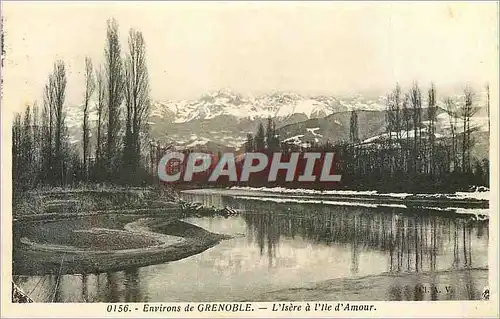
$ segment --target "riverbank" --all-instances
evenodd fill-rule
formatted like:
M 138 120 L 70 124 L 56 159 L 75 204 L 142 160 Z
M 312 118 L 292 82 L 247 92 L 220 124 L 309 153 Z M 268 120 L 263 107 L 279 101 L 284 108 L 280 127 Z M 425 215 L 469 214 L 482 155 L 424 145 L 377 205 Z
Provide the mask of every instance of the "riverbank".
M 257 297 L 254 301 L 329 301 L 337 300 L 360 301 L 401 301 L 436 300 L 477 300 L 482 299 L 485 289 L 488 285 L 488 268 L 475 268 L 444 271 L 429 273 L 387 273 L 379 275 L 347 279 L 333 279 L 301 287 L 280 290 L 269 292 Z
M 178 203 L 173 202 L 163 194 L 147 189 L 110 191 L 77 190 L 33 192 L 25 195 L 26 199 L 14 208 L 13 229 L 14 234 L 13 270 L 14 274 L 32 275 L 86 273 L 98 273 L 125 269 L 178 260 L 197 254 L 215 245 L 229 236 L 209 232 L 197 226 L 181 221 L 189 213 Z
M 174 203 L 176 196 L 174 192 L 151 188 L 97 188 L 93 189 L 87 188 L 53 188 L 28 191 L 16 196 L 13 202 L 13 217 L 18 218 L 25 215 L 29 216 L 37 214 L 58 213 L 86 213 L 94 211 L 98 211 L 118 209 L 125 209 L 129 210 L 138 209 L 152 209 L 170 207 L 176 203 Z
M 289 189 L 278 187 L 272 188 L 232 187 L 224 189 L 201 189 L 183 190 L 182 193 L 206 195 L 215 194 L 241 200 L 250 200 L 267 201 L 279 203 L 318 204 L 334 206 L 366 207 L 371 208 L 381 208 L 386 207 L 409 210 L 422 210 L 440 215 L 451 214 L 466 214 L 482 219 L 489 218 L 489 191 L 485 192 L 458 193 L 452 194 L 414 194 L 402 193 L 380 194 L 375 191 L 364 192 L 350 191 L 339 191 L 333 190 L 323 191 L 303 189 Z
M 137 247 L 133 244 L 140 238 L 144 241 L 145 232 L 136 231 L 132 232 L 123 231 L 121 238 L 115 236 L 102 236 L 103 232 L 118 232 L 115 230 L 100 230 L 99 243 L 94 245 L 100 247 L 107 246 L 111 248 L 106 250 L 84 249 L 73 246 L 36 243 L 26 239 L 22 240 L 22 246 L 16 248 L 13 271 L 15 275 L 31 275 L 89 273 L 98 273 L 121 270 L 182 259 L 202 252 L 229 237 L 224 235 L 212 233 L 194 225 L 175 219 L 147 219 L 149 238 L 152 231 L 157 233 L 154 239 L 159 239 L 164 235 L 178 237 L 170 241 L 161 241 L 155 245 Z M 116 245 L 116 241 L 120 241 L 120 245 Z
M 380 193 L 377 191 L 364 191 L 342 190 L 326 190 L 304 189 L 299 188 L 295 189 L 279 187 L 239 187 L 236 186 L 228 188 L 232 190 L 257 191 L 272 193 L 289 194 L 302 195 L 306 194 L 311 195 L 331 195 L 351 197 L 358 197 L 362 198 L 367 197 L 375 197 L 383 199 L 391 198 L 412 200 L 417 199 L 451 200 L 460 201 L 464 200 L 471 201 L 488 201 L 490 197 L 490 191 L 484 187 L 473 190 L 475 191 L 466 192 L 444 193 Z

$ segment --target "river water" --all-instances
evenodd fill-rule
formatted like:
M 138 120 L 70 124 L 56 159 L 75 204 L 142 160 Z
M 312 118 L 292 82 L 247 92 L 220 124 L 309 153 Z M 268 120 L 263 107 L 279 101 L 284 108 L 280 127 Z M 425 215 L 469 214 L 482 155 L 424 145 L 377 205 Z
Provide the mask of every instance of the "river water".
M 488 267 L 488 221 L 480 221 L 465 215 L 442 216 L 419 209 L 383 208 L 332 206 L 302 203 L 279 203 L 245 199 L 236 199 L 215 194 L 201 194 L 183 194 L 185 200 L 216 207 L 230 206 L 242 212 L 238 216 L 190 218 L 185 220 L 213 232 L 234 235 L 232 239 L 226 240 L 200 254 L 173 262 L 110 273 L 55 276 L 21 276 L 16 280 L 24 291 L 30 293 L 36 302 L 146 302 L 209 301 L 258 301 L 259 296 L 268 292 L 306 286 L 336 278 L 356 278 L 387 273 L 400 274 L 439 273 L 446 270 L 458 271 L 464 269 Z M 473 277 L 467 279 L 467 293 L 453 297 L 457 299 L 477 298 L 478 291 L 482 290 L 486 283 Z M 386 295 L 382 290 L 378 299 L 392 300 L 405 298 Z M 437 295 L 432 299 L 449 299 L 445 294 Z

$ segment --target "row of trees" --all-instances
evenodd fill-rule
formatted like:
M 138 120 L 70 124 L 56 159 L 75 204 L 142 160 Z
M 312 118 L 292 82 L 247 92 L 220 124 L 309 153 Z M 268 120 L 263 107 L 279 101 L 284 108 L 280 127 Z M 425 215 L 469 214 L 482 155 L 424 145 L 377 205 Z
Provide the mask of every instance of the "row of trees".
M 410 191 L 467 189 L 470 185 L 489 185 L 489 160 L 475 158 L 471 155 L 475 140 L 472 134 L 479 129 L 472 124 L 472 118 L 479 108 L 474 105 L 474 92 L 468 86 L 464 91 L 462 101 L 457 102 L 450 98 L 445 99 L 442 108 L 438 103 L 435 85 L 432 83 L 427 93 L 427 104 L 424 108 L 421 88 L 415 83 L 405 95 L 398 84 L 387 98 L 386 123 L 385 133 L 376 143 L 360 143 L 357 114 L 354 110 L 351 115 L 350 128 L 350 140 L 342 149 L 343 168 L 346 173 L 346 183 L 373 188 L 405 189 Z M 446 114 L 449 130 L 442 135 L 437 134 L 437 116 L 441 113 Z M 489 89 L 487 85 L 487 105 L 489 110 Z
M 439 108 L 437 104 L 436 89 L 433 83 L 428 91 L 427 106 L 424 112 L 422 105 L 422 94 L 419 86 L 415 83 L 408 93 L 402 96 L 401 88 L 397 86 L 387 98 L 388 105 L 387 114 L 387 121 L 388 147 L 398 147 L 402 150 L 398 152 L 395 160 L 396 166 L 393 170 L 402 169 L 406 171 L 416 173 L 424 171 L 429 174 L 434 174 L 437 145 L 447 141 L 437 141 L 436 126 Z M 457 106 L 451 98 L 444 100 L 449 120 L 452 152 L 453 152 L 452 164 L 454 169 L 466 172 L 471 171 L 471 150 L 474 142 L 470 134 L 478 129 L 471 126 L 471 119 L 478 109 L 473 106 L 474 94 L 470 88 L 466 88 L 464 92 L 464 100 L 462 105 Z M 462 144 L 458 144 L 458 120 L 462 120 Z M 400 164 L 406 159 L 406 163 Z M 424 125 L 424 117 L 426 124 Z
M 142 32 L 133 29 L 129 30 L 128 51 L 123 57 L 119 40 L 119 30 L 117 22 L 113 19 L 107 22 L 106 44 L 103 65 L 95 68 L 90 58 L 85 58 L 85 86 L 82 106 L 83 116 L 81 141 L 71 141 L 65 119 L 66 115 L 65 95 L 67 83 L 65 62 L 56 61 L 43 92 L 43 105 L 41 109 L 35 104 L 27 107 L 24 114 L 15 114 L 12 131 L 13 181 L 14 192 L 44 185 L 53 186 L 62 186 L 82 181 L 88 182 L 93 181 L 135 184 L 147 180 L 148 174 L 144 164 L 143 145 L 148 133 L 147 122 L 150 110 L 149 81 L 146 60 L 146 47 Z M 96 115 L 95 125 L 90 118 L 91 112 Z
M 432 83 L 427 93 L 426 106 L 420 88 L 416 82 L 405 94 L 399 85 L 387 96 L 385 128 L 379 138 L 364 144 L 359 137 L 358 111 L 351 111 L 349 135 L 348 140 L 343 140 L 335 144 L 309 142 L 307 147 L 292 145 L 285 142 L 280 142 L 274 122 L 269 118 L 265 127 L 261 122 L 255 135 L 248 134 L 245 146 L 245 151 L 279 151 L 284 152 L 297 151 L 336 152 L 336 170 L 342 173 L 344 179 L 336 187 L 388 190 L 427 191 L 438 191 L 466 189 L 471 185 L 489 185 L 489 160 L 475 158 L 471 155 L 475 140 L 472 134 L 479 129 L 472 124 L 472 118 L 478 110 L 474 105 L 474 92 L 469 87 L 464 90 L 463 98 L 460 102 L 447 97 L 439 107 L 435 85 Z M 437 134 L 437 116 L 442 112 L 447 116 L 449 130 L 444 134 Z M 267 181 L 254 181 L 249 182 L 261 186 Z M 489 87 L 487 86 L 487 105 L 489 114 Z M 288 187 L 301 186 L 300 184 L 286 183 Z M 311 186 L 322 188 L 324 183 Z

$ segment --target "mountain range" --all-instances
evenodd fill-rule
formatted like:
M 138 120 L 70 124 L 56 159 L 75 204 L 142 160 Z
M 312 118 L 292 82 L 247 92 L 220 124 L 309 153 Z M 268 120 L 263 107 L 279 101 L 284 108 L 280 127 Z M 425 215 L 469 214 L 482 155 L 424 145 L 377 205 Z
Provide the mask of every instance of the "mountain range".
M 163 144 L 173 144 L 180 148 L 184 147 L 202 150 L 221 151 L 231 151 L 239 149 L 245 142 L 248 133 L 255 134 L 260 122 L 264 124 L 269 116 L 274 119 L 281 141 L 305 145 L 312 142 L 336 142 L 349 139 L 349 132 L 351 111 L 356 110 L 358 114 L 359 135 L 361 140 L 373 139 L 385 132 L 386 104 L 386 96 L 365 97 L 361 95 L 351 97 L 340 97 L 323 95 L 315 96 L 303 96 L 295 93 L 281 92 L 274 92 L 257 96 L 243 96 L 229 89 L 223 89 L 202 95 L 199 99 L 174 101 L 152 101 L 149 122 L 151 137 Z M 472 121 L 481 135 L 482 149 L 477 154 L 487 154 L 489 144 L 484 142 L 484 136 L 488 139 L 488 123 L 485 93 L 476 94 L 475 105 L 478 111 Z M 81 128 L 81 110 L 72 108 L 72 112 L 68 113 L 66 121 L 75 142 L 79 140 Z M 443 102 L 438 102 L 437 133 L 444 136 L 449 134 L 450 120 Z M 459 94 L 452 97 L 458 106 L 463 100 L 463 96 Z M 91 121 L 96 115 L 91 114 Z M 425 109 L 425 99 L 422 104 Z M 424 110 L 424 125 L 426 119 Z

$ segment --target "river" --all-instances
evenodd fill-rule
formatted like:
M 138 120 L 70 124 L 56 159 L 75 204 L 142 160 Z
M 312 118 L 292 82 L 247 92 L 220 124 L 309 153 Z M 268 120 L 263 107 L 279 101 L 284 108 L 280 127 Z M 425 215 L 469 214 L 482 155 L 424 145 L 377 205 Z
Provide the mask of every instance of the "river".
M 191 193 L 182 195 L 185 200 L 216 207 L 231 206 L 242 213 L 229 217 L 188 218 L 184 220 L 213 232 L 234 235 L 232 239 L 227 240 L 197 255 L 173 262 L 110 273 L 55 276 L 19 276 L 15 281 L 38 302 L 146 302 L 213 301 L 258 301 L 263 294 L 306 286 L 332 279 L 353 279 L 390 273 L 401 276 L 416 274 L 437 274 L 447 270 L 453 272 L 475 268 L 485 268 L 488 264 L 488 220 L 482 221 L 463 215 L 445 216 L 416 209 L 411 210 L 394 207 L 377 208 L 321 205 L 317 204 L 267 202 L 254 199 L 236 199 L 218 194 Z M 476 299 L 487 283 L 483 278 L 468 276 L 465 280 L 454 278 L 451 285 L 462 285 L 453 296 L 446 294 L 433 295 L 432 299 Z M 408 297 L 390 294 L 386 291 L 380 291 L 372 299 L 385 300 L 418 299 L 425 297 Z M 433 285 L 445 284 L 434 277 Z M 424 281 L 417 278 L 417 284 L 430 284 Z

